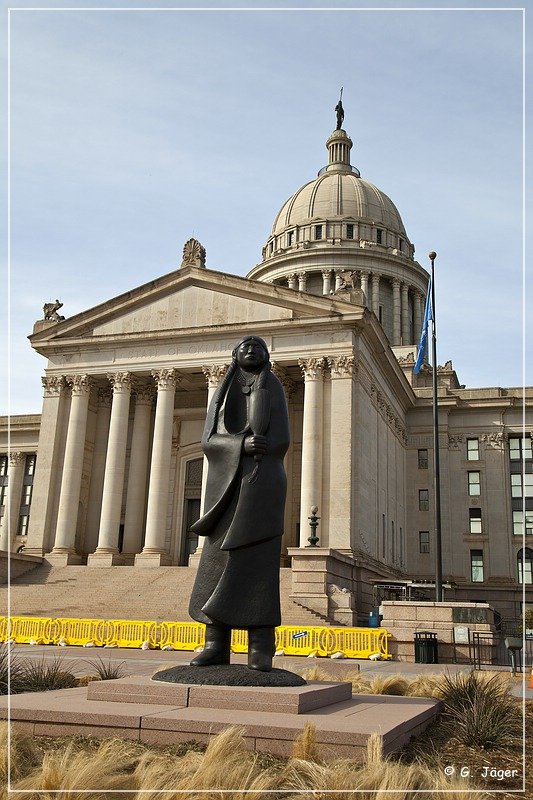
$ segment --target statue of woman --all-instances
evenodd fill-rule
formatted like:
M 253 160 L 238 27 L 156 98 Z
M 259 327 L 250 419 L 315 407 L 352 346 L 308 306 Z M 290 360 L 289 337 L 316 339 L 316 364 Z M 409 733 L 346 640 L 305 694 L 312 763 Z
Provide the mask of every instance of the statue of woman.
M 286 475 L 282 461 L 289 445 L 288 411 L 283 387 L 271 371 L 268 348 L 263 340 L 256 336 L 246 336 L 238 342 L 232 354 L 232 362 L 208 409 L 202 443 L 208 462 L 207 483 L 203 515 L 190 529 L 205 538 L 188 611 L 193 619 L 206 624 L 205 649 L 190 662 L 198 666 L 229 663 L 231 629 L 247 629 L 249 638 L 248 667 L 265 672 L 271 670 L 275 639 L 275 627 L 280 624 L 279 571 L 286 491 Z

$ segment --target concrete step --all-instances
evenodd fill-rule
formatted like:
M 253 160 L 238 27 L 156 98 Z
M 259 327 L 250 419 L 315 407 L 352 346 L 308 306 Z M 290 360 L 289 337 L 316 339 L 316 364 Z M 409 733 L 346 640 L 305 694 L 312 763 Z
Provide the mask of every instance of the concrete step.
M 52 566 L 45 561 L 42 565 L 12 581 L 10 595 L 10 612 L 12 616 L 66 617 L 92 619 L 133 619 L 191 621 L 188 611 L 188 604 L 196 572 L 190 567 L 170 567 L 148 568 L 116 566 L 106 568 L 81 566 Z M 311 611 L 300 606 L 290 598 L 292 574 L 288 567 L 280 570 L 280 587 L 283 625 L 323 626 L 330 623 Z M 7 614 L 7 586 L 1 586 L 0 591 L 2 613 Z

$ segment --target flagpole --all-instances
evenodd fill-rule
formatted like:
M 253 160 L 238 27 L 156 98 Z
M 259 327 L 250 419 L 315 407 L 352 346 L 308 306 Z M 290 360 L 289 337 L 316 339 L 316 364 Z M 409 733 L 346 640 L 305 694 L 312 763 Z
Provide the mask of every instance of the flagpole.
M 434 275 L 434 262 L 437 254 L 433 251 L 428 254 L 431 262 L 431 295 L 432 317 L 432 367 L 433 423 L 434 481 L 434 514 L 435 536 L 435 596 L 436 602 L 442 602 L 443 598 L 442 577 L 442 543 L 441 520 L 440 475 L 439 440 L 438 399 L 437 376 L 436 330 L 435 284 Z

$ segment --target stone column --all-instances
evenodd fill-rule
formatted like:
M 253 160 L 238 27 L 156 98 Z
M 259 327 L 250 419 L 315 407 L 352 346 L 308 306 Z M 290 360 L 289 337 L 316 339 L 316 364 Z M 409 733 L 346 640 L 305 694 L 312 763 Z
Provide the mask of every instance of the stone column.
M 287 276 L 288 284 L 288 288 L 291 289 L 297 290 L 298 286 L 298 284 L 297 277 L 295 273 L 292 273 Z
M 410 344 L 409 306 L 408 299 L 408 293 L 409 289 L 408 284 L 402 282 L 401 289 L 401 327 L 402 345 L 406 345 Z
M 379 320 L 379 300 L 380 276 L 374 273 L 371 278 L 372 284 L 372 311 Z
M 414 321 L 414 326 L 413 337 L 414 343 L 418 343 L 421 334 L 422 318 L 422 305 L 423 299 L 421 293 L 415 289 L 413 299 Z
M 329 296 L 331 291 L 331 270 L 322 270 L 323 288 L 323 295 Z
M 335 291 L 339 290 L 343 282 L 343 280 L 341 276 L 340 271 L 336 271 L 335 274 Z
M 113 387 L 113 392 L 108 442 L 104 475 L 98 544 L 96 551 L 88 557 L 88 566 L 110 566 L 123 562 L 119 555 L 118 542 L 123 496 L 127 439 L 132 382 L 132 375 L 128 371 L 107 375 Z
M 300 547 L 306 547 L 309 534 L 309 524 L 308 519 L 311 507 L 316 505 L 319 509 L 319 516 L 322 503 L 322 460 L 324 376 L 325 358 L 311 358 L 298 361 L 304 377 L 304 403 L 302 445 L 300 524 Z
M 11 551 L 12 545 L 17 532 L 19 517 L 26 453 L 19 451 L 11 451 L 9 455 L 8 478 L 7 501 L 5 511 L 0 529 L 0 551 Z
M 53 563 L 71 564 L 80 563 L 81 559 L 75 551 L 75 543 L 84 456 L 88 409 L 91 385 L 91 381 L 88 375 L 76 375 L 67 380 L 71 387 L 71 403 L 64 457 L 64 462 L 54 545 L 50 558 Z
M 392 342 L 393 346 L 399 346 L 401 343 L 401 310 L 400 287 L 400 281 L 396 279 L 392 281 L 393 293 L 393 340 Z
M 157 384 L 157 395 L 148 496 L 145 543 L 142 553 L 135 555 L 135 564 L 141 566 L 160 566 L 170 563 L 170 558 L 165 549 L 172 443 L 175 391 L 180 379 L 175 369 L 162 369 L 151 373 Z
M 133 563 L 135 555 L 142 551 L 142 540 L 146 507 L 150 426 L 154 392 L 153 386 L 137 384 L 134 390 L 135 400 L 135 406 L 128 479 L 126 498 L 126 507 L 122 553 L 126 563 Z
M 94 447 L 92 460 L 86 524 L 85 529 L 84 552 L 91 553 L 97 548 L 102 499 L 102 494 L 109 433 L 112 395 L 110 388 L 98 388 L 98 398 Z
M 368 292 L 369 276 L 369 272 L 363 269 L 360 273 L 361 289 L 363 293 L 364 297 L 364 303 L 368 308 Z
M 294 540 L 295 536 L 292 505 L 294 472 L 293 461 L 293 449 L 290 445 L 285 457 L 284 462 L 287 478 L 287 491 L 284 524 L 284 532 L 282 542 L 282 552 L 285 557 L 288 547 L 295 546 Z M 278 379 L 283 387 L 289 410 L 289 422 L 291 430 L 291 441 L 293 437 L 292 428 L 291 399 L 297 387 L 296 383 L 291 379 L 284 368 L 279 365 L 276 361 L 271 361 L 271 371 Z
M 64 419 L 66 408 L 66 384 L 63 376 L 42 377 L 44 394 L 38 445 L 38 453 L 33 486 L 31 512 L 25 553 L 40 556 L 51 549 L 53 543 L 52 536 L 54 517 L 57 507 L 59 488 L 58 476 L 61 453 L 62 432 L 64 428 Z
M 302 271 L 297 273 L 298 279 L 298 291 L 302 292 L 306 292 L 307 280 L 307 273 L 304 271 Z
M 352 445 L 354 433 L 352 426 L 354 397 L 353 384 L 353 376 L 358 371 L 354 355 L 342 355 L 327 359 L 331 372 L 331 392 L 330 407 L 327 418 L 330 429 L 329 497 L 329 516 L 327 528 L 327 541 L 320 540 L 320 546 L 339 549 L 351 549 L 351 526 L 353 499 L 352 485 L 353 465 L 353 449 Z

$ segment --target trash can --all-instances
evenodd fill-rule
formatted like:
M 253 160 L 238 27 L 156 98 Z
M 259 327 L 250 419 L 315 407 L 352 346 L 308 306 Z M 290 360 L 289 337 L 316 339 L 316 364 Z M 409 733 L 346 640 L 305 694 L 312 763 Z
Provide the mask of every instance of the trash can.
M 437 635 L 435 632 L 427 631 L 419 631 L 415 633 L 414 643 L 415 657 L 415 663 L 438 664 L 438 646 Z
M 376 628 L 380 626 L 379 610 L 373 610 L 369 612 L 368 627 L 372 628 Z

